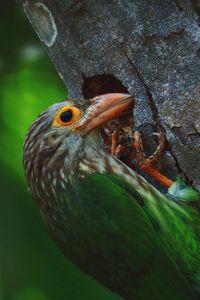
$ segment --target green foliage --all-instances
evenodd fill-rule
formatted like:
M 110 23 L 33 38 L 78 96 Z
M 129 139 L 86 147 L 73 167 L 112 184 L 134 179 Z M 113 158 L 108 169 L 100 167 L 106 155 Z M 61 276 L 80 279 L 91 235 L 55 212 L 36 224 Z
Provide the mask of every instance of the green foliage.
M 48 299 L 40 290 L 31 288 L 27 288 L 23 289 L 17 292 L 12 299 L 13 300 L 28 300 L 26 299 L 33 300 L 48 300 Z
M 66 98 L 66 93 L 59 79 L 56 75 L 54 68 L 50 63 L 48 57 L 45 56 L 41 49 L 33 48 L 35 52 L 34 56 L 21 58 L 19 62 L 13 71 L 8 73 L 3 79 L 1 84 L 3 88 L 1 91 L 1 131 L 0 135 L 1 158 L 16 173 L 21 176 L 21 161 L 22 147 L 25 134 L 33 119 L 45 108 L 49 105 L 59 100 Z
M 3 300 L 3 284 L 1 276 L 0 277 L 0 300 Z

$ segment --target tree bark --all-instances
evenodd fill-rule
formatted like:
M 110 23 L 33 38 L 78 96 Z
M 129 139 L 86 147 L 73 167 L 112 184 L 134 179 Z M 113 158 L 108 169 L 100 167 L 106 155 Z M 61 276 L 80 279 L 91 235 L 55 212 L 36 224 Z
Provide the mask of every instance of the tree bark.
M 166 133 L 167 143 L 166 151 L 163 161 L 168 173 L 172 177 L 179 174 L 200 190 L 200 18 L 200 2 L 196 0 L 151 0 L 139 0 L 135 1 L 127 0 L 86 0 L 42 0 L 38 1 L 20 0 L 25 12 L 34 29 L 43 43 L 60 76 L 68 88 L 70 96 L 88 98 L 102 93 L 128 91 L 136 97 L 134 112 L 135 127 L 143 132 L 147 147 L 152 151 L 152 144 L 155 148 L 154 138 L 151 134 L 156 124 L 163 127 Z

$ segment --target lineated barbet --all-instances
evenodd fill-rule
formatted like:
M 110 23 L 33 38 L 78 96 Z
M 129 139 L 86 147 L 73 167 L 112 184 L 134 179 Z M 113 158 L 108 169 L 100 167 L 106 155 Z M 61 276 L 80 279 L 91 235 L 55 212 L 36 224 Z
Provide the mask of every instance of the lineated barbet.
M 200 218 L 198 212 L 192 202 L 198 203 L 199 195 L 190 187 L 185 186 L 182 182 L 176 181 L 169 190 L 173 197 L 162 194 L 144 179 L 127 166 L 104 150 L 99 132 L 99 128 L 107 122 L 117 117 L 132 105 L 134 99 L 128 94 L 111 93 L 95 97 L 87 108 L 84 101 L 69 99 L 63 102 L 53 105 L 43 112 L 32 124 L 27 134 L 24 146 L 24 166 L 29 187 L 33 197 L 39 206 L 44 220 L 52 236 L 64 254 L 77 266 L 83 271 L 89 274 L 105 286 L 126 299 L 147 300 L 165 300 L 169 299 L 184 300 L 199 299 L 200 283 Z

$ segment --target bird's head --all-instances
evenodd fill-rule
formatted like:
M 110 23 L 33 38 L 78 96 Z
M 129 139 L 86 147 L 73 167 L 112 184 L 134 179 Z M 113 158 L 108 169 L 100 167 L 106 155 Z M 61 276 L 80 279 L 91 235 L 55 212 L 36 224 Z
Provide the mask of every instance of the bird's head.
M 91 155 L 101 147 L 98 132 L 98 128 L 107 122 L 118 117 L 119 115 L 133 104 L 133 97 L 128 94 L 114 93 L 110 93 L 93 98 L 88 102 L 89 106 L 86 105 L 84 101 L 74 101 L 69 99 L 63 102 L 55 104 L 51 106 L 41 114 L 38 117 L 32 124 L 27 134 L 24 146 L 24 163 L 26 174 L 29 183 L 45 177 L 51 177 L 53 173 L 61 174 L 63 173 L 67 176 L 70 172 L 74 172 L 77 166 L 77 163 L 84 154 L 89 151 Z

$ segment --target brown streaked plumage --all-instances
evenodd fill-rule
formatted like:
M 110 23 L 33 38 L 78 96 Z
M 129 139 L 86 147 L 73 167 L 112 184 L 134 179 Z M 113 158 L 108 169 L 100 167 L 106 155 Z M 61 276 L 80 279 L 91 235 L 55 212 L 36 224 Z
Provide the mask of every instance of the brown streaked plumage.
M 128 167 L 105 151 L 99 134 L 98 127 L 120 114 L 131 105 L 133 100 L 130 95 L 116 94 L 99 95 L 86 110 L 84 103 L 78 101 L 68 100 L 50 107 L 35 120 L 28 132 L 24 146 L 24 166 L 29 187 L 34 199 L 38 203 L 45 222 L 52 236 L 67 257 L 83 271 L 89 274 L 113 291 L 127 299 L 146 300 L 165 300 L 169 299 L 184 300 L 193 300 L 197 298 L 193 289 L 194 279 L 188 276 L 189 270 L 193 270 L 194 275 L 198 274 L 198 254 L 199 244 L 196 240 L 195 231 L 191 225 L 189 212 L 178 204 L 169 200 Z M 194 258 L 185 262 L 185 252 L 180 252 L 177 258 L 175 249 L 188 249 L 187 255 Z

